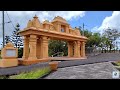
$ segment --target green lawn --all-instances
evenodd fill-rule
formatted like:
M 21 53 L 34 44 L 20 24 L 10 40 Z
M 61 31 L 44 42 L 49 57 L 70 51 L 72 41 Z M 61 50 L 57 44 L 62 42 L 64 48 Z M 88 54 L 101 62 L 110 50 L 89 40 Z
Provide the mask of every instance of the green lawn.
M 0 79 L 8 79 L 8 77 L 6 76 L 0 76 Z
M 120 62 L 115 63 L 119 66 L 120 66 Z
M 9 79 L 37 79 L 43 76 L 44 75 L 48 74 L 51 70 L 49 69 L 51 68 L 45 68 L 41 69 L 38 69 L 30 72 L 24 73 L 22 73 L 18 75 L 14 75 L 9 77 Z

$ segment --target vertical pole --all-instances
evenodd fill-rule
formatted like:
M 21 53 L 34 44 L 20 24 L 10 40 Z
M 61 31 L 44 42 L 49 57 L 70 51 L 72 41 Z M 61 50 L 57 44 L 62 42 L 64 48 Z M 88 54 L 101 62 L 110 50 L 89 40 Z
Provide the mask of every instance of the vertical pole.
M 83 24 L 83 37 L 84 35 L 84 22 Z
M 4 46 L 4 11 L 2 12 L 3 20 L 3 48 Z

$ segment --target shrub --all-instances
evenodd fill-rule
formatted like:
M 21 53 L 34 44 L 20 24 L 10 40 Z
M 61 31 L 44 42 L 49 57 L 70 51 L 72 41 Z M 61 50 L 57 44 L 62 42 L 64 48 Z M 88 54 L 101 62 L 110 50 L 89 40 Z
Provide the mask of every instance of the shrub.
M 19 48 L 18 51 L 18 58 L 22 58 L 23 54 L 23 48 Z

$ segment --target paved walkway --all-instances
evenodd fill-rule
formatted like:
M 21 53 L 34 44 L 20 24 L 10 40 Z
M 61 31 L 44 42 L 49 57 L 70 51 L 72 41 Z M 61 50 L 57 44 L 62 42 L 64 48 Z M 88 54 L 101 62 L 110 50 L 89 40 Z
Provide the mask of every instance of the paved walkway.
M 18 74 L 22 72 L 27 72 L 33 70 L 37 68 L 42 68 L 50 66 L 48 64 L 48 62 L 44 63 L 40 63 L 27 66 L 20 66 L 8 68 L 0 68 L 0 75 L 9 75 Z
M 103 62 L 114 61 L 118 61 L 119 60 L 120 62 L 120 53 L 102 53 L 102 54 L 95 56 L 87 57 L 89 58 L 81 60 L 77 60 L 73 61 L 75 60 L 71 61 L 64 61 L 59 63 L 58 67 L 60 68 L 72 66 L 80 65 L 89 64 Z
M 106 53 L 96 56 L 92 57 L 88 57 L 88 58 L 83 60 L 79 60 L 71 61 L 72 60 L 68 61 L 65 61 L 59 62 L 58 67 L 61 68 L 74 66 L 88 64 L 101 62 L 116 61 L 120 60 L 120 54 L 118 53 Z M 6 75 L 17 74 L 21 72 L 29 71 L 35 68 L 40 68 L 49 66 L 48 63 L 49 62 L 45 63 L 40 63 L 28 66 L 22 66 L 7 68 L 0 68 L 0 75 Z
M 49 76 L 45 77 L 45 79 L 112 79 L 112 72 L 116 70 L 110 62 L 104 62 L 102 63 L 98 63 L 83 65 L 76 66 L 63 68 L 59 68 L 56 72 L 50 74 Z

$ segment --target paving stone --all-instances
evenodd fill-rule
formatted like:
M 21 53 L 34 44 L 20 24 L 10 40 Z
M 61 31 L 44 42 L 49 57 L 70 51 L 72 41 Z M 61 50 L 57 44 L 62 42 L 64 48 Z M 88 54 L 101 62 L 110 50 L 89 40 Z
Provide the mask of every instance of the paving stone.
M 83 65 L 76 66 L 63 68 L 59 68 L 58 71 L 55 72 L 44 78 L 47 79 L 112 79 L 112 73 L 114 70 L 118 70 L 110 63 L 112 62 L 101 62 L 103 63 L 98 63 Z

